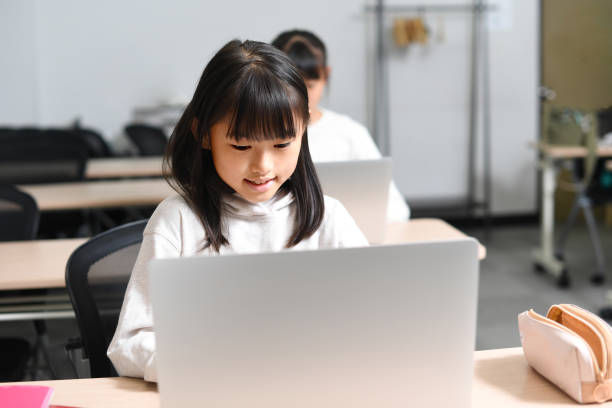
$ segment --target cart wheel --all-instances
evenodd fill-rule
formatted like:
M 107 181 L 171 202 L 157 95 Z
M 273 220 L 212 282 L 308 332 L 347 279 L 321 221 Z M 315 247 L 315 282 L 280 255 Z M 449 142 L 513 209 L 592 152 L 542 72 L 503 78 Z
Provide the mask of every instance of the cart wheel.
M 557 278 L 557 286 L 562 289 L 565 289 L 569 287 L 571 282 L 566 268 L 565 268 L 561 271 L 561 275 Z
M 537 274 L 543 274 L 545 271 L 544 267 L 539 263 L 538 262 L 534 262 L 533 266 L 534 270 Z
M 593 274 L 590 279 L 592 284 L 597 285 L 602 285 L 605 281 L 605 276 L 601 273 L 597 272 Z
M 604 307 L 599 311 L 599 315 L 602 319 L 607 320 L 612 320 L 612 307 L 608 306 L 609 307 Z

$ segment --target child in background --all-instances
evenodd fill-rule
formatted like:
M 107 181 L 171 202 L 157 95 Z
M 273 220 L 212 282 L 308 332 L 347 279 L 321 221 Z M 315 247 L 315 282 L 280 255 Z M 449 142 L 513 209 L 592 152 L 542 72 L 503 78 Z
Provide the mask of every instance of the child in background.
M 298 30 L 290 30 L 282 33 L 273 40 L 272 44 L 286 53 L 292 59 L 304 78 L 308 91 L 310 114 L 311 119 L 308 125 L 309 145 L 312 158 L 315 162 L 376 159 L 382 157 L 369 133 L 365 127 L 347 116 L 319 107 L 319 103 L 330 74 L 330 68 L 327 64 L 327 56 L 325 44 L 314 34 L 308 31 Z M 410 212 L 405 200 L 393 182 L 391 182 L 389 193 L 389 202 L 387 214 L 388 221 L 404 221 L 409 218 Z
M 179 194 L 165 199 L 157 208 L 146 226 L 140 251 L 129 282 L 116 331 L 108 350 L 108 355 L 120 376 L 142 377 L 148 381 L 157 381 L 154 329 L 148 292 L 147 263 L 154 258 L 196 256 L 358 246 L 367 246 L 367 241 L 343 206 L 336 200 L 323 196 L 309 152 L 306 125 L 309 119 L 306 87 L 300 74 L 284 53 L 267 44 L 251 41 L 240 42 L 235 40 L 225 45 L 206 66 L 193 97 L 174 130 L 164 157 L 164 167 L 173 177 L 168 179 Z

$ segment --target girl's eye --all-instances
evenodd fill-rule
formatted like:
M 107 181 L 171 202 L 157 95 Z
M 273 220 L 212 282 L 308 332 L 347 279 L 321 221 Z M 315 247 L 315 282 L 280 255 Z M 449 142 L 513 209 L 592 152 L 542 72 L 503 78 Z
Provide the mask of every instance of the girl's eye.
M 285 142 L 287 143 L 283 143 L 274 145 L 274 147 L 284 149 L 282 148 L 286 148 L 292 143 L 290 142 Z
M 234 144 L 230 145 L 235 149 L 240 151 L 244 151 L 249 149 L 251 147 L 247 145 L 232 145 Z

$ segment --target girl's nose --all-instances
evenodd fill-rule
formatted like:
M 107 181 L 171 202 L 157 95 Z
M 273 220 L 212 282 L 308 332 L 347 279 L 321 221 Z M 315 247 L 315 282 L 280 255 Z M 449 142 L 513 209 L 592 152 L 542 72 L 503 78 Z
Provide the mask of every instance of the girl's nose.
M 256 174 L 262 176 L 267 174 L 271 171 L 273 166 L 272 155 L 268 152 L 264 150 L 256 151 L 251 161 L 251 171 Z

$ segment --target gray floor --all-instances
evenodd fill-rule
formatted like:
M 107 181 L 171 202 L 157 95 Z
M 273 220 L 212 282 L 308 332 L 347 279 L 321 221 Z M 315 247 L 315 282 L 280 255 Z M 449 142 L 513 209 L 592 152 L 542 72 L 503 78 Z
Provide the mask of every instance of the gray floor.
M 556 303 L 573 303 L 597 313 L 606 303 L 606 296 L 610 283 L 595 287 L 589 280 L 596 267 L 591 241 L 585 226 L 577 225 L 572 231 L 567 241 L 565 255 L 572 285 L 567 289 L 559 289 L 553 276 L 535 273 L 531 256 L 532 249 L 539 243 L 539 228 L 535 225 L 523 226 L 519 225 L 494 229 L 488 241 L 482 240 L 487 249 L 487 258 L 481 262 L 476 346 L 478 350 L 518 346 L 520 342 L 517 326 L 517 315 L 521 312 L 532 308 L 540 314 L 545 314 L 549 306 Z M 605 252 L 609 253 L 612 246 L 612 230 L 600 225 L 600 234 Z M 464 229 L 465 233 L 478 237 L 484 236 L 481 229 Z
M 482 239 L 483 231 L 479 228 L 462 229 L 463 231 L 480 239 L 487 248 L 487 257 L 481 264 L 476 348 L 477 350 L 520 346 L 517 325 L 517 314 L 530 308 L 544 315 L 550 305 L 556 303 L 574 303 L 596 312 L 605 304 L 605 297 L 609 283 L 599 287 L 594 286 L 589 282 L 589 278 L 595 267 L 594 256 L 585 226 L 577 226 L 572 232 L 567 244 L 566 257 L 573 285 L 568 289 L 558 289 L 552 277 L 534 273 L 530 253 L 539 241 L 538 226 L 534 225 L 507 226 L 494 228 L 488 240 Z M 63 350 L 66 338 L 78 336 L 78 328 L 73 320 L 56 320 L 47 322 L 53 363 L 57 369 L 59 378 L 73 378 L 74 374 Z M 34 333 L 32 324 L 28 322 L 1 323 L 1 337 L 13 336 L 23 336 L 33 339 Z M 609 253 L 612 246 L 612 231 L 602 226 L 600 230 L 604 248 Z M 41 371 L 38 378 L 46 378 L 49 374 Z

